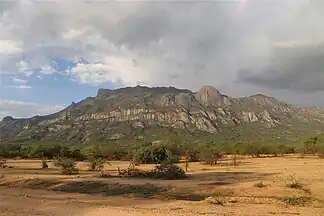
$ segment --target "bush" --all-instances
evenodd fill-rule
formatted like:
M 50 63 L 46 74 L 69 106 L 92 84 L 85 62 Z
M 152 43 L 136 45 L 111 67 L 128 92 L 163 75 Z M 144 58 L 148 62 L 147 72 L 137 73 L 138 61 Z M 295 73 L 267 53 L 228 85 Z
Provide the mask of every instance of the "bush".
M 108 172 L 101 170 L 99 173 L 99 178 L 108 178 L 112 176 L 108 173 Z
M 286 187 L 294 189 L 304 190 L 303 191 L 309 194 L 311 193 L 310 189 L 308 188 L 306 184 L 303 183 L 299 180 L 293 175 L 290 175 L 286 180 Z
M 73 175 L 78 173 L 78 169 L 76 168 L 76 164 L 74 160 L 72 159 L 62 159 L 57 162 L 60 163 L 61 173 L 61 174 L 66 175 Z
M 265 185 L 262 181 L 253 185 L 255 186 L 253 187 L 262 188 L 267 187 L 266 183 Z
M 180 158 L 179 156 L 174 154 L 170 151 L 167 151 L 167 157 L 164 162 L 171 163 L 179 163 L 180 159 Z
M 101 158 L 96 158 L 92 160 L 90 164 L 90 170 L 93 171 L 100 171 L 104 168 L 105 160 Z
M 47 169 L 48 167 L 47 161 L 46 160 L 42 160 L 42 169 Z
M 324 143 L 322 143 L 317 146 L 317 151 L 318 155 L 320 158 L 324 158 Z
M 61 167 L 62 163 L 62 161 L 63 159 L 59 157 L 55 157 L 53 160 L 53 166 L 56 167 Z
M 2 159 L 1 161 L 0 159 L 0 168 L 8 168 L 8 165 L 6 164 L 6 160 Z
M 121 177 L 148 178 L 152 178 L 169 180 L 182 179 L 187 177 L 183 169 L 180 167 L 176 165 L 167 163 L 162 163 L 164 164 L 158 165 L 153 170 L 149 171 L 145 171 L 140 169 L 134 168 L 130 168 L 122 170 L 118 169 L 118 175 Z
M 224 198 L 220 197 L 209 197 L 205 199 L 206 203 L 208 204 L 219 205 L 223 206 L 225 202 Z
M 286 196 L 277 198 L 279 200 L 287 204 L 295 206 L 304 206 L 312 201 L 312 198 L 311 197 L 303 196 Z
M 135 168 L 129 168 L 122 170 L 118 169 L 118 175 L 121 177 L 152 177 L 152 172 L 150 171 L 146 171 Z
M 172 164 L 164 163 L 163 164 L 156 166 L 156 167 L 153 171 L 153 176 L 154 178 L 163 179 L 173 180 L 178 179 L 182 179 L 187 177 L 184 170 L 180 167 L 176 165 Z

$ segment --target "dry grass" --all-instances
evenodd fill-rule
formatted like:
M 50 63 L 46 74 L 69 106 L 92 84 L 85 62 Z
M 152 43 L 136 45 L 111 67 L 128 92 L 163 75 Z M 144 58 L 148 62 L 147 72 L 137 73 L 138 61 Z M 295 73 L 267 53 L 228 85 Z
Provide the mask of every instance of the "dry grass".
M 176 202 L 185 209 L 190 209 L 184 204 L 188 201 L 202 201 L 196 203 L 198 209 L 203 209 L 204 200 L 208 197 L 215 197 L 222 202 L 221 208 L 230 215 L 230 211 L 242 210 L 250 213 L 257 210 L 259 205 L 262 215 L 273 215 L 275 210 L 282 211 L 282 204 L 288 205 L 292 210 L 300 215 L 318 215 L 309 213 L 314 211 L 320 213 L 324 211 L 324 177 L 323 160 L 313 157 L 285 157 L 283 158 L 240 158 L 240 166 L 231 166 L 230 163 L 224 162 L 220 165 L 211 167 L 200 163 L 189 163 L 188 179 L 177 180 L 127 179 L 117 177 L 117 169 L 127 169 L 130 162 L 112 161 L 105 165 L 103 169 L 108 178 L 99 178 L 100 173 L 88 172 L 89 165 L 85 162 L 76 163 L 80 173 L 76 176 L 62 176 L 52 162 L 47 162 L 49 169 L 42 169 L 42 160 L 7 160 L 8 167 L 13 165 L 14 169 L 0 169 L 0 175 L 4 175 L 0 182 L 1 187 L 25 187 L 50 191 L 59 191 L 69 193 L 89 194 L 89 196 L 98 195 L 109 197 L 128 197 L 127 200 L 138 199 L 140 204 L 142 199 L 159 200 L 164 203 L 156 208 L 162 208 L 166 204 L 166 200 Z M 145 170 L 151 170 L 154 165 L 141 165 L 135 168 Z M 291 215 L 287 213 L 277 213 L 274 215 Z M 186 164 L 179 164 L 184 169 Z M 131 201 L 123 201 L 126 203 Z

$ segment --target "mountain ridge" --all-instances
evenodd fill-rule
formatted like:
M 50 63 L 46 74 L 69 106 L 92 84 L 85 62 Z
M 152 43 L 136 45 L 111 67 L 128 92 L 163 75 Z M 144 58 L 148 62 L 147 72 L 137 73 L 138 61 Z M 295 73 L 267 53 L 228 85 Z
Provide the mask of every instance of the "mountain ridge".
M 0 140 L 7 141 L 64 140 L 75 140 L 82 143 L 86 143 L 96 139 L 103 140 L 131 137 L 118 127 L 122 125 L 132 131 L 142 131 L 135 133 L 144 134 L 154 128 L 170 128 L 191 133 L 202 133 L 215 134 L 215 136 L 229 136 L 234 133 L 238 133 L 242 136 L 259 136 L 265 131 L 271 135 L 275 134 L 290 133 L 307 134 L 313 132 L 320 133 L 324 132 L 324 109 L 316 107 L 304 108 L 289 104 L 272 97 L 261 94 L 257 94 L 245 97 L 235 98 L 223 94 L 213 86 L 207 85 L 203 86 L 196 92 L 186 89 L 178 89 L 174 87 L 148 87 L 139 86 L 114 89 L 98 89 L 97 95 L 93 97 L 88 97 L 76 103 L 72 102 L 69 106 L 58 112 L 49 115 L 18 119 L 8 116 L 4 117 L 0 124 Z

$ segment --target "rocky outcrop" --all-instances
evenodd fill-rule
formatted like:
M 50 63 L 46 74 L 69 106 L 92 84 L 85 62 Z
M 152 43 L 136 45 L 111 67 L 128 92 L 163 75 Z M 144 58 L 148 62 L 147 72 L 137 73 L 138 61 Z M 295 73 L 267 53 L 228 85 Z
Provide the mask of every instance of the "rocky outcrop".
M 225 96 L 220 93 L 215 87 L 211 86 L 204 86 L 200 88 L 200 89 L 196 94 L 195 96 L 196 100 L 200 102 L 202 105 L 207 106 L 214 106 L 227 105 L 231 104 L 230 100 Z
M 324 131 L 324 110 L 317 108 L 300 108 L 261 94 L 243 98 L 231 98 L 222 94 L 215 88 L 211 86 L 204 86 L 196 93 L 183 89 L 178 89 L 171 87 L 158 87 L 152 88 L 140 86 L 112 90 L 108 89 L 99 89 L 96 97 L 89 97 L 77 103 L 71 103 L 71 105 L 59 112 L 48 116 L 39 116 L 23 119 L 15 119 L 11 117 L 5 117 L 0 123 L 1 140 L 9 140 L 17 136 L 26 139 L 76 139 L 84 141 L 90 140 L 90 136 L 97 132 L 99 136 L 106 136 L 106 139 L 118 139 L 124 137 L 124 130 L 112 132 L 119 124 L 128 124 L 132 129 L 145 130 L 155 126 L 186 130 L 192 132 L 206 132 L 216 134 L 222 134 L 224 130 L 233 129 L 237 127 L 243 128 L 248 125 L 256 126 L 256 128 L 275 128 L 279 126 L 296 127 L 306 122 L 317 130 Z

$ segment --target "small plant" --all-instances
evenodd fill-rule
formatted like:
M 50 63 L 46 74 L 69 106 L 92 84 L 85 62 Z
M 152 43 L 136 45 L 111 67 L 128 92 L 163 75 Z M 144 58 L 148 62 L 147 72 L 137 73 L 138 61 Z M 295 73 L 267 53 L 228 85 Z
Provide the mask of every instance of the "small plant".
M 42 160 L 42 169 L 47 169 L 48 167 L 47 161 L 46 160 Z
M 237 166 L 238 165 L 238 161 L 237 154 L 236 154 L 232 157 L 233 165 L 233 166 Z
M 312 198 L 311 197 L 303 196 L 286 196 L 282 197 L 278 197 L 277 199 L 289 205 L 296 206 L 305 206 L 305 205 L 310 203 L 312 202 Z
M 225 202 L 226 201 L 222 198 L 218 197 L 209 197 L 204 200 L 208 203 L 207 204 L 219 205 L 223 206 Z
M 287 185 L 285 186 L 289 188 L 302 190 L 309 194 L 311 193 L 310 189 L 308 188 L 306 184 L 303 183 L 294 176 L 296 175 L 289 175 L 285 183 Z
M 61 174 L 66 175 L 73 175 L 78 173 L 78 169 L 76 168 L 76 164 L 74 160 L 72 159 L 61 159 L 60 162 Z
M 53 166 L 56 167 L 61 167 L 63 159 L 59 157 L 55 157 L 53 160 Z
M 269 186 L 265 184 L 261 181 L 258 183 L 254 184 L 254 187 L 261 188 L 263 188 Z
M 8 164 L 7 166 L 6 161 L 5 159 L 1 159 L 0 162 L 0 168 L 8 168 Z
M 99 173 L 99 177 L 102 178 L 108 178 L 112 176 L 106 171 L 101 170 Z
M 90 164 L 90 170 L 93 171 L 100 171 L 104 168 L 105 160 L 101 158 L 96 158 L 92 160 Z
M 150 177 L 148 176 L 152 177 L 151 173 L 146 171 L 135 168 L 130 168 L 124 169 L 122 170 L 118 168 L 118 176 L 123 177 Z

